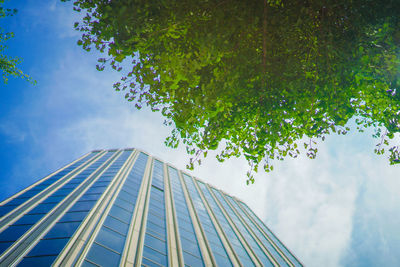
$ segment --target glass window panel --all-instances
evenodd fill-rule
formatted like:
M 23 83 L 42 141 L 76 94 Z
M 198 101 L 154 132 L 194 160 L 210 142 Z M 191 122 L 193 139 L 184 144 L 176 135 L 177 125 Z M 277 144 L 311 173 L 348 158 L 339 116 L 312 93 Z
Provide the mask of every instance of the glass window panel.
M 246 257 L 240 257 L 240 260 L 243 266 L 255 266 L 255 264 L 250 260 L 248 256 L 244 256 Z
M 191 252 L 195 254 L 198 254 L 199 249 L 196 243 L 193 242 L 193 240 L 189 240 L 181 236 L 181 240 L 182 248 L 187 251 Z
M 166 229 L 165 231 L 164 224 L 161 225 L 153 223 L 154 222 L 148 221 L 147 224 L 147 228 L 148 228 L 156 232 L 163 233 L 165 233 Z
M 187 222 L 187 221 L 191 222 L 190 215 L 188 214 L 182 213 L 178 213 L 177 216 L 179 219 L 179 221 L 183 220 L 186 221 L 184 222 L 182 223 L 188 224 L 186 223 L 184 223 Z
M 16 226 L 12 225 L 9 227 L 0 234 L 0 242 L 7 241 L 14 241 L 18 239 L 20 237 L 30 228 L 31 228 L 31 225 L 18 225 Z
M 122 234 L 126 234 L 128 230 L 129 225 L 111 216 L 108 216 L 105 221 L 104 224 L 104 225 L 109 227 L 114 230 L 119 232 Z
M 85 175 L 81 173 L 82 174 L 78 174 L 77 177 L 76 175 L 74 179 L 79 179 L 83 178 L 83 179 L 87 178 L 87 175 Z
M 84 260 L 81 266 L 82 267 L 94 267 L 101 266 L 90 262 L 86 260 Z
M 145 245 L 143 251 L 143 257 L 145 257 L 154 261 L 162 265 L 166 266 L 167 264 L 167 259 L 166 255 L 164 255 L 150 248 Z
M 15 206 L 4 206 L 0 207 L 0 216 L 2 216 L 6 214 L 15 208 L 17 207 Z
M 118 196 L 118 197 L 123 199 L 127 201 L 131 201 L 136 198 L 135 197 L 135 196 L 132 195 L 124 190 L 121 190 Z
M 72 185 L 74 184 L 76 187 L 76 185 L 81 183 L 84 179 L 85 178 L 75 178 L 73 179 L 68 183 Z
M 136 190 L 137 188 L 136 184 L 133 183 L 128 180 L 127 179 L 124 185 L 124 189 L 129 192 L 133 195 L 135 195 Z
M 80 199 L 80 201 L 88 201 L 93 200 L 97 201 L 99 199 L 101 194 L 84 194 Z
M 175 199 L 175 204 L 179 204 L 178 205 L 180 204 L 185 207 L 187 207 L 186 202 L 186 200 L 183 194 L 183 193 L 176 194 L 175 192 L 174 197 L 176 200 Z
M 26 201 L 29 198 L 20 198 L 18 197 L 10 201 L 5 205 L 9 206 L 15 206 L 20 204 Z
M 186 205 L 180 204 L 179 204 L 175 202 L 175 209 L 177 209 L 183 211 L 187 211 L 187 209 Z
M 219 266 L 232 266 L 231 262 L 225 257 L 220 255 L 216 253 L 214 253 L 214 257 L 216 261 Z
M 109 182 L 113 179 L 110 177 L 103 177 L 103 176 L 99 178 L 98 181 L 104 181 Z
M 164 193 L 164 190 L 163 189 L 159 187 L 159 185 L 163 185 L 163 182 L 156 179 L 154 179 L 152 180 L 151 193 L 160 197 L 163 197 Z
M 115 175 L 115 172 L 111 170 L 106 170 L 104 173 L 105 177 L 106 175 L 109 180 L 110 180 L 114 179 Z
M 86 211 L 82 211 L 84 212 L 68 212 L 58 221 L 61 222 L 72 222 L 77 221 L 75 222 L 81 221 L 85 218 L 88 212 Z
M 193 243 L 193 240 L 195 237 L 194 233 L 187 231 L 183 229 L 179 229 L 179 235 L 183 238 L 185 238 L 189 240 L 192 240 Z
M 65 246 L 69 239 L 70 238 L 63 238 L 61 239 L 56 239 L 40 240 L 38 244 L 29 252 L 27 256 L 39 256 L 44 255 L 48 256 L 53 255 L 58 255 L 62 250 Z
M 131 214 L 127 211 L 122 208 L 121 208 L 117 206 L 112 206 L 114 207 L 110 210 L 110 214 L 115 217 L 127 223 L 129 223 L 131 216 Z
M 68 182 L 68 183 L 63 186 L 64 189 L 74 189 L 78 186 L 76 184 Z
M 210 217 L 200 214 L 198 214 L 200 218 L 201 222 L 202 221 L 208 222 L 209 218 Z
M 154 185 L 152 185 L 151 190 L 152 194 L 156 195 L 160 197 L 163 197 L 164 194 L 163 189 L 160 188 Z M 162 184 L 162 182 L 155 180 L 153 180 L 153 182 Z
M 91 210 L 91 209 L 94 205 L 96 201 L 79 201 L 75 203 L 69 211 L 71 212 L 78 211 L 87 211 Z
M 181 225 L 187 227 L 185 226 L 190 226 L 186 228 L 191 229 L 192 229 L 192 223 L 190 223 L 192 222 L 185 220 L 189 218 L 181 217 L 180 216 L 179 225 L 180 227 Z
M 155 232 L 155 231 L 148 229 L 146 229 L 146 232 L 150 234 L 163 240 L 166 240 L 165 235 L 164 233 Z
M 29 214 L 44 213 L 46 213 L 51 210 L 55 205 L 56 207 L 56 203 L 42 203 L 44 204 L 40 204 L 34 208 L 29 212 Z
M 158 212 L 156 213 L 163 214 L 164 214 L 164 205 L 161 205 L 157 203 L 153 202 L 151 202 L 149 206 L 150 209 L 156 211 Z
M 122 252 L 122 250 L 124 246 L 125 241 L 125 237 L 122 235 L 108 228 L 103 226 L 98 234 L 96 238 L 96 242 L 100 243 L 107 247 L 112 249 L 118 252 Z
M 15 221 L 14 225 L 19 225 L 28 224 L 32 225 L 39 221 L 44 215 L 45 214 L 27 214 L 22 217 L 16 222 Z
M 46 234 L 45 238 L 64 238 L 71 237 L 76 230 L 80 224 L 82 222 L 66 222 L 62 223 L 56 223 L 50 231 Z
M 184 247 L 182 251 L 183 252 L 187 252 L 185 253 L 191 254 L 199 258 L 201 258 L 201 254 L 200 250 L 196 251 L 192 251 L 186 250 Z
M 157 198 L 152 198 L 152 200 L 153 204 L 157 206 L 161 206 L 164 207 L 164 200 L 160 200 Z
M 118 197 L 115 202 L 114 204 L 119 206 L 131 212 L 133 211 L 134 207 L 134 205 L 133 204 L 123 200 L 122 199 Z
M 176 212 L 177 216 L 188 221 L 191 221 L 190 218 L 189 212 L 185 210 L 183 210 L 177 209 Z
M 45 186 L 46 187 L 50 185 L 56 181 L 56 180 L 60 178 L 58 176 L 57 179 L 55 179 L 51 178 L 41 183 L 41 185 Z
M 0 254 L 3 252 L 15 242 L 0 242 Z
M 126 183 L 129 187 L 134 188 L 136 189 L 134 190 L 138 190 L 140 186 L 142 181 L 141 182 L 142 178 L 142 175 L 137 175 L 133 176 L 129 176 L 126 181 Z
M 161 252 L 165 252 L 166 250 L 166 242 L 159 239 L 146 233 L 145 236 L 145 244 L 148 246 Z
M 89 188 L 86 193 L 103 193 L 105 191 L 106 187 L 91 187 L 93 188 Z
M 159 209 L 155 209 L 154 207 L 149 207 L 149 212 L 157 216 L 158 217 L 160 217 L 160 221 L 164 216 L 164 211 Z
M 153 213 L 151 210 L 149 210 L 148 215 L 148 220 L 152 221 L 153 223 L 160 224 L 160 222 L 164 221 L 163 220 L 163 218 L 158 214 Z
M 190 218 L 190 216 L 185 214 L 179 214 L 178 212 L 177 216 L 179 220 L 179 224 L 182 220 L 182 224 L 186 225 L 188 224 L 187 221 L 191 221 Z
M 156 263 L 150 260 L 143 257 L 142 260 L 142 266 L 147 266 L 152 267 L 155 266 L 153 267 L 163 266 L 161 265 Z
M 109 183 L 108 181 L 99 181 L 99 180 L 95 182 L 94 186 L 96 187 L 100 187 L 102 186 L 106 187 L 110 184 Z
M 181 229 L 185 229 L 187 231 L 192 231 L 193 229 L 192 225 L 181 223 L 179 225 L 180 230 Z
M 51 196 L 49 197 L 42 202 L 43 203 L 59 203 L 63 198 L 64 200 L 64 196 Z
M 180 221 L 184 222 L 186 224 L 192 225 L 192 222 L 190 216 L 180 216 L 180 214 L 177 215 L 181 217 L 181 220 Z
M 19 264 L 18 262 L 18 266 L 24 267 L 24 266 L 28 267 L 37 266 L 51 266 L 51 265 L 55 260 L 58 257 L 56 256 L 41 256 L 37 257 L 29 257 L 23 258 L 23 259 Z
M 184 261 L 185 265 L 186 265 L 194 267 L 200 266 L 204 266 L 202 260 L 195 256 L 184 251 L 183 252 Z
M 160 202 L 161 204 L 163 201 L 163 197 L 161 196 L 159 196 L 155 194 L 152 196 L 153 201 L 154 200 L 156 200 Z
M 178 202 L 183 202 L 183 200 L 175 199 L 175 203 L 174 207 L 176 210 L 187 211 L 187 206 L 183 204 L 179 204 Z
M 152 204 L 156 206 L 160 206 L 164 207 L 164 196 L 161 197 L 161 200 L 157 195 L 157 197 L 156 199 L 154 195 L 152 195 L 151 198 L 154 201 L 152 201 L 153 203 Z
M 226 251 L 225 250 L 220 244 L 217 244 L 210 242 L 211 250 L 212 248 L 213 253 L 218 253 L 222 255 L 227 255 Z
M 163 187 L 164 187 L 163 181 L 157 180 L 159 179 L 154 179 L 152 184 L 152 188 L 156 189 L 154 191 L 158 190 L 159 191 L 164 191 Z
M 229 232 L 231 233 L 227 234 L 228 238 L 230 238 L 230 240 L 229 240 L 232 244 L 237 246 L 241 246 L 241 244 L 238 239 L 234 236 L 234 233 Z
M 35 188 L 33 188 L 27 191 L 18 197 L 24 197 L 29 198 L 37 194 L 39 192 L 33 189 Z
M 86 258 L 89 260 L 102 266 L 118 266 L 118 264 L 120 260 L 120 255 L 106 248 L 95 243 L 93 243 L 89 252 Z
M 65 196 L 69 194 L 72 190 L 71 188 L 67 189 L 62 188 L 62 189 L 57 190 L 52 196 Z

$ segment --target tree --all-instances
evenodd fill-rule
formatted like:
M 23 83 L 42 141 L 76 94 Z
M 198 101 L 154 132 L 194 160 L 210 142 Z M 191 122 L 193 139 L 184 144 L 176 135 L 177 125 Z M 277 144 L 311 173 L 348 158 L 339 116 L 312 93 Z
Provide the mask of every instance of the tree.
M 107 64 L 124 75 L 114 86 L 117 91 L 126 91 L 126 100 L 134 102 L 137 108 L 147 105 L 165 115 L 165 124 L 175 126 L 165 143 L 173 148 L 183 141 L 191 157 L 189 168 L 219 146 L 224 146 L 217 158 L 222 161 L 233 156 L 244 155 L 251 167 L 248 181 L 254 182 L 252 174 L 261 163 L 267 172 L 272 170 L 271 160 L 299 156 L 299 143 L 306 138 L 310 140 L 303 144 L 308 157 L 315 158 L 317 152 L 316 141 L 333 132 L 345 135 L 349 129 L 345 124 L 352 118 L 356 118 L 359 132 L 370 126 L 376 127 L 374 137 L 381 138 L 375 152 L 382 155 L 387 147 L 391 164 L 400 163 L 400 146 L 388 143 L 400 130 L 399 46 L 400 42 L 400 8 L 395 1 L 298 0 L 254 1 L 237 0 L 215 1 L 210 0 L 158 1 L 125 0 L 121 1 L 89 0 L 74 0 L 74 10 L 87 13 L 81 22 L 74 25 L 83 34 L 78 44 L 88 51 L 94 48 L 109 55 L 99 59 L 98 70 L 103 70 Z
M 5 42 L 14 36 L 13 32 L 5 32 L 0 26 L 0 70 L 2 74 L 2 78 L 4 83 L 8 83 L 8 77 L 11 76 L 22 78 L 27 80 L 34 84 L 35 82 L 30 76 L 24 73 L 16 66 L 21 63 L 21 59 L 17 57 L 11 57 L 4 54 L 4 52 L 7 48 Z M 8 16 L 12 16 L 16 14 L 18 10 L 14 9 L 4 8 L 4 0 L 0 0 L 0 19 Z

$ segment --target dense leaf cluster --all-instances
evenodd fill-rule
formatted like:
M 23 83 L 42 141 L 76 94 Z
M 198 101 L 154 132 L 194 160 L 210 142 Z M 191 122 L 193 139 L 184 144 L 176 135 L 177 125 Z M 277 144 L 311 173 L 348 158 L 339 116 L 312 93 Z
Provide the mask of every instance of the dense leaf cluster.
M 266 171 L 272 170 L 271 160 L 297 156 L 300 152 L 298 147 L 300 140 L 309 139 L 304 145 L 308 157 L 314 158 L 317 152 L 316 141 L 333 132 L 344 134 L 350 129 L 345 126 L 350 118 L 356 117 L 359 131 L 374 125 L 376 131 L 374 136 L 381 138 L 375 153 L 384 154 L 384 145 L 390 149 L 390 164 L 399 163 L 400 147 L 388 142 L 400 131 L 400 58 L 400 6 L 397 1 L 347 0 L 286 0 L 278 1 L 215 0 L 153 1 L 131 0 L 110 1 L 104 0 L 74 0 L 75 10 L 87 13 L 82 21 L 74 26 L 83 33 L 79 44 L 88 51 L 93 47 L 109 56 L 100 59 L 97 68 L 101 71 L 109 62 L 114 69 L 122 71 L 122 62 L 131 62 L 120 82 L 115 83 L 115 88 L 126 92 L 126 98 L 139 108 L 147 104 L 154 110 L 160 110 L 166 119 L 166 123 L 175 127 L 166 143 L 174 148 L 181 141 L 187 146 L 188 153 L 193 155 L 189 168 L 210 150 L 223 146 L 218 157 L 220 161 L 230 157 L 244 155 L 254 170 L 262 163 Z M 251 173 L 248 181 L 253 181 Z

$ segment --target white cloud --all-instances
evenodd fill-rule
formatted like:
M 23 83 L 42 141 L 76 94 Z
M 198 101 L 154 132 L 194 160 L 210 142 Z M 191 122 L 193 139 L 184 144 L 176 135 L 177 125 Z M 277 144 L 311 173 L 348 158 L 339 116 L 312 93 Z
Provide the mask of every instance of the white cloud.
M 4 135 L 7 139 L 6 141 L 11 143 L 18 142 L 22 142 L 24 141 L 26 137 L 26 133 L 17 127 L 16 126 L 15 124 L 10 121 L 9 121 L 0 125 L 0 133 Z
M 343 181 L 343 177 L 338 177 L 329 170 L 329 163 L 324 158 L 324 148 L 316 161 L 303 158 L 286 162 L 278 165 L 276 170 L 268 179 L 268 188 L 261 201 L 266 202 L 266 208 L 260 209 L 253 199 L 249 198 L 250 205 L 266 220 L 267 224 L 300 259 L 308 266 L 337 266 L 343 250 L 346 246 L 351 234 L 353 205 L 357 192 L 357 188 L 351 176 L 349 181 Z
M 74 23 L 82 18 L 84 14 L 73 11 L 72 1 L 62 2 L 58 0 L 44 1 L 37 1 L 31 0 L 20 6 L 16 3 L 21 21 L 23 27 L 30 31 L 39 29 L 47 34 L 58 34 L 52 38 L 59 38 L 64 39 L 73 37 L 75 38 L 81 35 L 80 32 L 75 31 L 73 27 Z M 29 20 L 26 18 L 29 17 Z
M 400 185 L 399 176 L 399 166 L 383 166 L 382 164 L 389 164 L 384 160 L 379 160 L 375 159 L 375 161 L 362 161 L 363 176 L 360 193 L 357 197 L 353 223 L 353 233 L 347 249 L 342 260 L 343 265 L 350 266 L 395 266 L 399 265 L 400 259 L 398 252 L 400 248 L 400 240 L 397 234 L 400 221 L 400 197 L 397 191 Z

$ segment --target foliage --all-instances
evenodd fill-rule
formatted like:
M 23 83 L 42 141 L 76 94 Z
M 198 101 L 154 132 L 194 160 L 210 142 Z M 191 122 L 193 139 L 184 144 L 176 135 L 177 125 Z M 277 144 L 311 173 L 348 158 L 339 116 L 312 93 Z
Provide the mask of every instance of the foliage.
M 117 91 L 125 91 L 127 100 L 134 102 L 137 108 L 147 105 L 166 116 L 165 124 L 175 126 L 165 143 L 173 148 L 183 141 L 192 157 L 189 169 L 212 149 L 223 146 L 217 158 L 222 161 L 233 156 L 244 155 L 251 166 L 249 181 L 254 182 L 251 171 L 256 171 L 261 163 L 267 172 L 272 170 L 271 160 L 299 156 L 299 143 L 309 139 L 304 145 L 308 158 L 315 158 L 317 152 L 316 141 L 331 133 L 346 134 L 349 129 L 345 124 L 352 118 L 357 118 L 358 131 L 373 126 L 376 130 L 374 137 L 381 138 L 375 152 L 383 155 L 385 145 L 389 150 L 390 164 L 400 163 L 400 147 L 389 143 L 400 130 L 399 46 L 400 42 L 400 7 L 395 0 L 380 1 L 342 0 L 248 1 L 244 0 L 158 1 L 124 0 L 118 1 L 94 0 L 74 0 L 74 10 L 87 13 L 81 22 L 74 25 L 83 34 L 78 44 L 88 51 L 94 48 L 109 55 L 100 59 L 97 68 L 102 71 L 108 63 L 117 71 L 123 71 L 122 66 L 129 66 L 121 80 L 114 85 Z
M 34 84 L 35 82 L 30 76 L 24 73 L 16 66 L 21 63 L 21 59 L 17 57 L 11 57 L 4 54 L 4 51 L 8 48 L 4 43 L 15 35 L 11 32 L 5 32 L 0 26 L 0 71 L 2 74 L 3 83 L 7 83 L 8 79 L 8 76 L 12 76 L 22 78 L 27 80 Z M 16 14 L 17 10 L 15 9 L 3 8 L 4 0 L 0 0 L 0 19 L 8 16 L 12 16 Z

